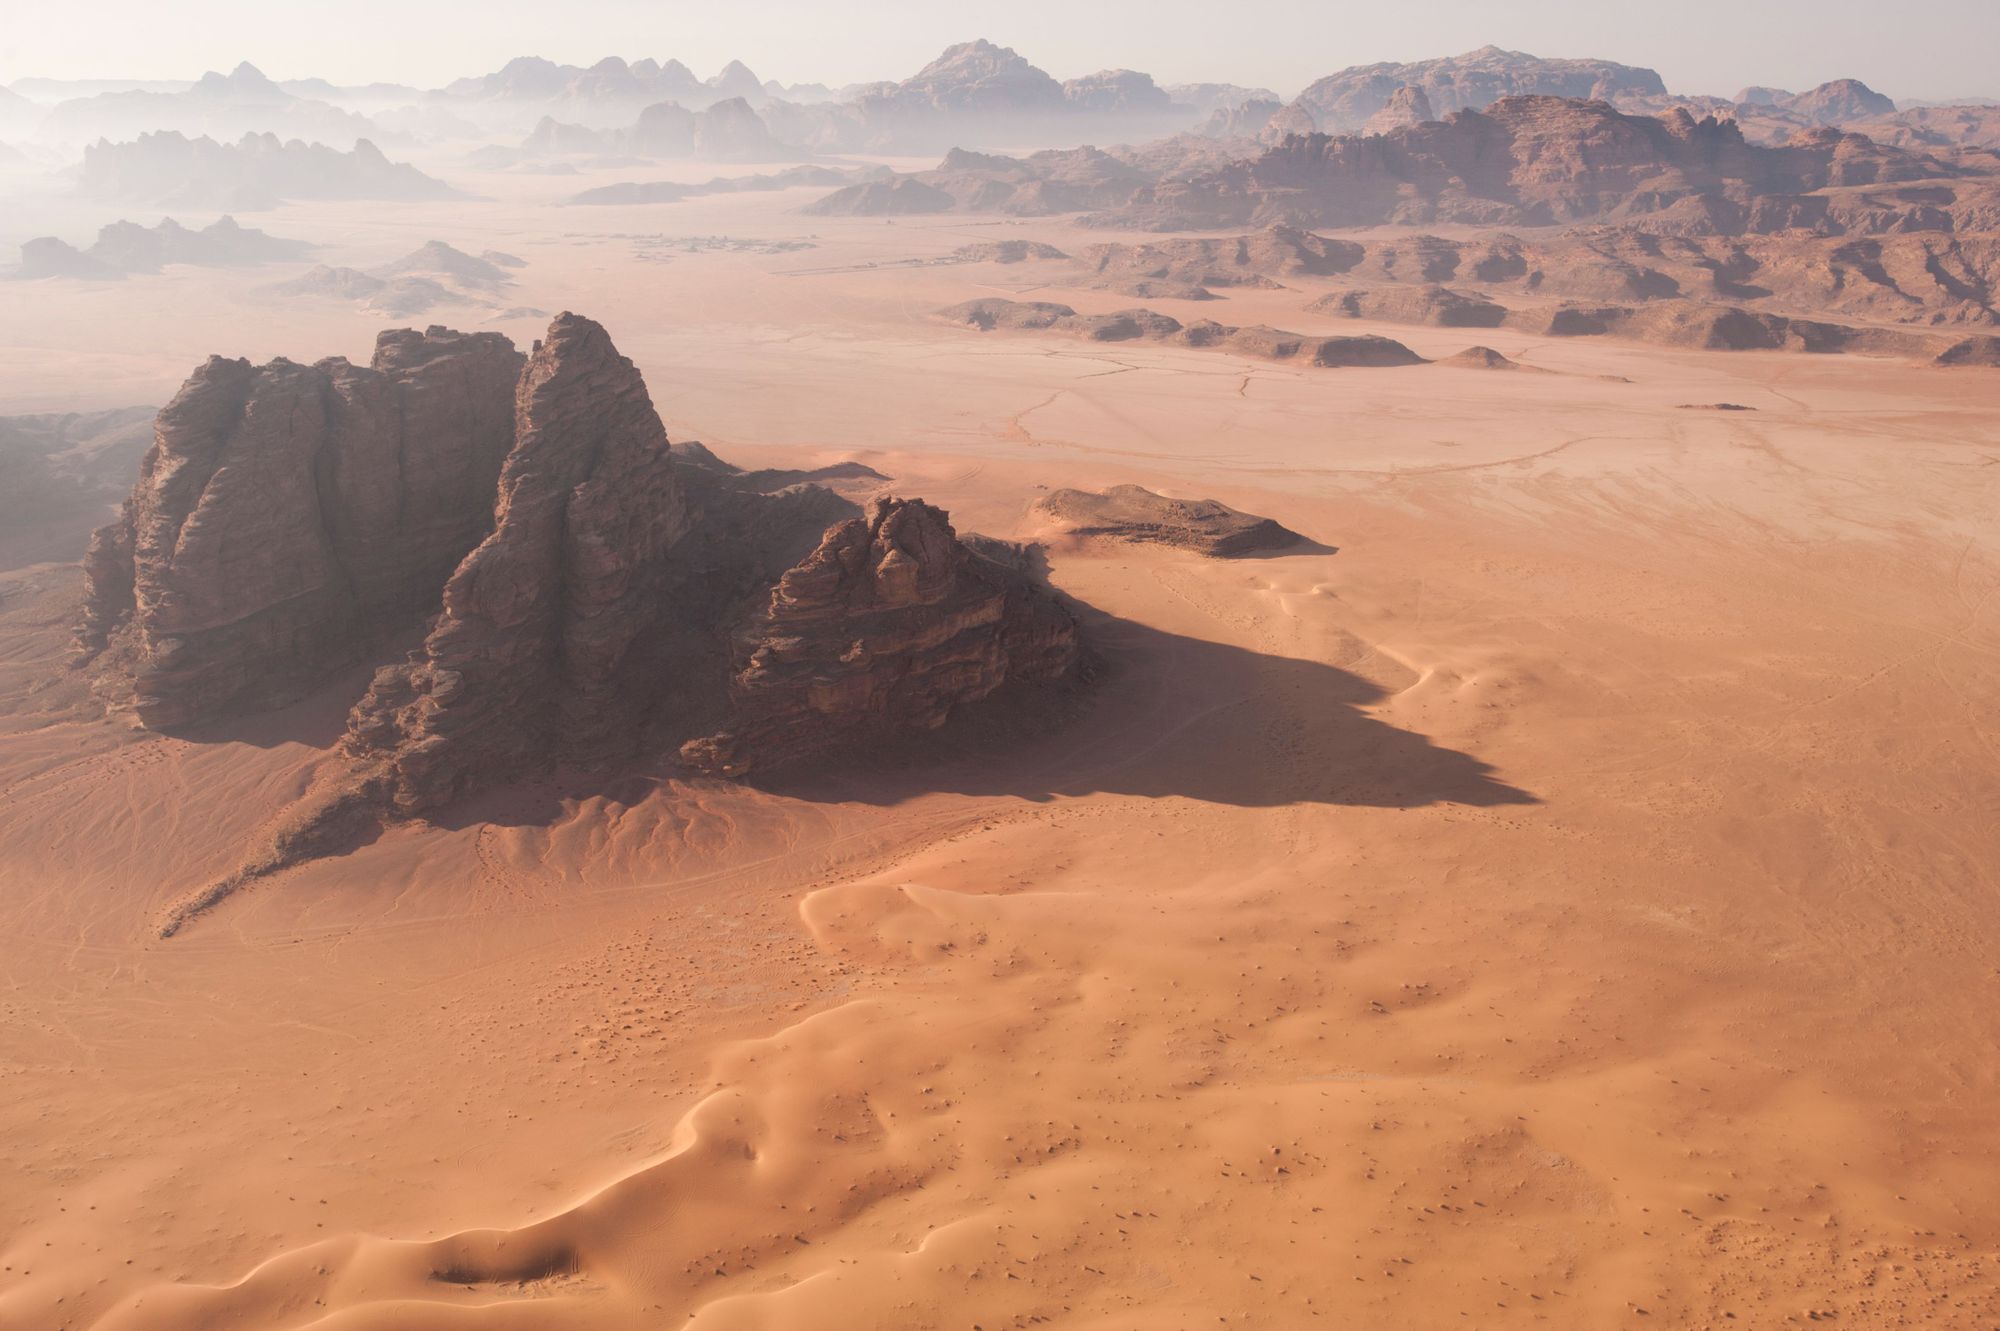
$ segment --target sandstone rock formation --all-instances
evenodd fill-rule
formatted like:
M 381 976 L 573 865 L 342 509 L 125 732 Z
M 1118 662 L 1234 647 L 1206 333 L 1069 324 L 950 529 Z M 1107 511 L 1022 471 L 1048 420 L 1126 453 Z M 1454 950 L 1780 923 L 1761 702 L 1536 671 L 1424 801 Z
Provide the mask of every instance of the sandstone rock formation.
M 1355 131 L 1388 106 L 1405 87 L 1419 91 L 1439 115 L 1461 110 L 1480 110 L 1505 97 L 1533 95 L 1613 101 L 1631 97 L 1665 96 L 1665 87 L 1656 71 L 1599 60 L 1549 59 L 1489 46 L 1462 55 L 1403 64 L 1385 63 L 1349 68 L 1317 80 L 1292 103 L 1309 114 L 1318 130 L 1331 133 Z
M 1274 118 L 1284 107 L 1277 99 L 1252 99 L 1237 104 L 1216 108 L 1196 131 L 1205 136 L 1220 139 L 1257 139 L 1264 134 Z
M 366 273 L 352 268 L 317 265 L 301 276 L 264 289 L 275 295 L 346 300 L 360 303 L 366 309 L 395 318 L 410 318 L 443 306 L 494 306 L 498 297 L 514 282 L 510 269 L 524 266 L 521 259 L 491 251 L 476 257 L 439 240 L 432 240 L 405 256 Z
M 1091 283 L 1137 295 L 1167 294 L 1169 289 L 1200 298 L 1211 287 L 1273 287 L 1281 285 L 1279 279 L 1331 275 L 1346 271 L 1361 259 L 1366 249 L 1356 242 L 1324 237 L 1280 224 L 1252 234 L 1232 238 L 1175 240 L 1135 245 L 1109 244 L 1090 247 L 1083 255 Z M 1141 289 L 1147 284 L 1157 284 L 1158 290 Z
M 1507 319 L 1508 309 L 1479 294 L 1468 294 L 1438 285 L 1420 287 L 1392 286 L 1335 292 L 1319 298 L 1307 307 L 1311 312 L 1352 318 L 1426 324 L 1447 327 L 1498 327 Z
M 1063 150 L 1048 150 L 1019 158 L 953 148 L 935 169 L 844 188 L 808 206 L 804 212 L 823 215 L 891 215 L 899 213 L 962 210 L 1033 216 L 1123 206 L 1160 173 L 1118 154 L 1087 147 Z
M 1074 538 L 1168 545 L 1213 557 L 1232 557 L 1297 545 L 1305 538 L 1270 519 L 1244 513 L 1211 499 L 1189 500 L 1169 498 L 1135 485 L 1119 485 L 1100 493 L 1069 489 L 1054 490 L 1035 504 L 1035 514 Z
M 1010 680 L 1047 679 L 1069 670 L 1079 652 L 1075 618 L 1022 568 L 958 542 L 943 514 L 916 500 L 878 501 L 865 522 L 831 484 L 872 492 L 887 478 L 855 462 L 804 471 L 743 471 L 696 444 L 670 446 L 639 372 L 595 322 L 564 313 L 525 360 L 498 334 L 385 332 L 371 367 L 210 360 L 158 418 L 155 441 L 121 519 L 97 533 L 85 562 L 88 591 L 78 642 L 108 685 L 124 685 L 142 723 L 167 727 L 293 700 L 429 619 L 422 646 L 377 671 L 347 720 L 345 771 L 325 772 L 239 871 L 176 908 L 166 932 L 248 879 L 344 845 L 364 828 L 440 807 L 481 786 L 549 770 L 601 773 L 686 750 L 698 771 L 768 771 L 838 740 L 930 727 Z
M 866 517 L 835 526 L 807 558 L 783 574 L 765 606 L 736 635 L 730 718 L 722 732 L 683 745 L 682 759 L 698 770 L 731 777 L 768 770 L 862 739 L 909 729 L 935 729 L 960 705 L 984 698 L 1008 682 L 1054 679 L 1072 668 L 1079 652 L 1075 620 L 1053 597 L 1019 573 L 970 550 L 958 540 L 945 513 L 920 501 L 884 499 L 872 505 Z
M 1445 367 L 1503 371 L 1529 371 L 1537 373 L 1546 373 L 1538 367 L 1526 366 L 1510 359 L 1495 349 L 1481 345 L 1475 345 L 1434 362 Z
M 38 128 L 38 136 L 51 141 L 87 144 L 101 139 L 126 140 L 147 132 L 168 131 L 229 141 L 246 134 L 276 134 L 284 139 L 338 143 L 371 136 L 377 128 L 368 118 L 320 100 L 294 95 L 245 62 L 229 73 L 210 71 L 189 88 L 171 92 L 127 88 L 66 99 L 48 111 Z
M 1421 86 L 1406 85 L 1394 91 L 1382 108 L 1369 117 L 1360 128 L 1363 134 L 1379 134 L 1431 121 L 1437 118 L 1427 94 Z
M 799 148 L 780 142 L 745 97 L 733 96 L 693 111 L 676 102 L 661 102 L 642 108 L 633 124 L 623 129 L 599 129 L 544 116 L 516 151 L 490 147 L 475 155 L 480 166 L 497 167 L 566 156 L 612 154 L 640 154 L 660 157 L 749 162 L 791 160 L 808 155 Z
M 1681 108 L 1662 115 L 1627 115 L 1602 102 L 1525 95 L 1375 136 L 1294 135 L 1254 159 L 1186 175 L 1170 175 L 1132 191 L 1130 204 L 1091 220 L 1109 226 L 1170 230 L 1270 224 L 1350 226 L 1444 222 L 1478 225 L 1533 225 L 1644 219 L 1652 229 L 1684 234 L 1745 234 L 1808 228 L 1824 233 L 1875 234 L 1894 230 L 1963 228 L 1989 219 L 1994 206 L 1994 182 L 1952 163 L 1829 128 L 1803 131 L 1781 147 L 1751 144 L 1732 120 L 1695 119 Z M 1826 194 L 1829 187 L 1867 187 L 1871 192 Z
M 1100 70 L 1084 77 L 1068 80 L 1062 86 L 1064 100 L 1070 108 L 1081 112 L 1130 114 L 1139 113 L 1166 114 L 1174 112 L 1174 104 L 1168 93 L 1157 85 L 1150 75 L 1127 69 Z
M 643 108 L 670 102 L 694 112 L 731 97 L 740 97 L 755 105 L 768 99 L 764 87 L 740 62 L 733 62 L 704 82 L 680 61 L 645 58 L 629 62 L 614 55 L 589 67 L 561 64 L 537 57 L 518 57 L 494 73 L 456 81 L 443 90 L 444 96 L 494 126 L 531 124 L 544 115 L 602 130 L 630 122 Z
M 2000 337 L 1983 335 L 1957 341 L 1944 349 L 1935 358 L 1935 363 L 1942 366 L 1972 366 L 2000 368 Z
M 515 444 L 500 477 L 494 529 L 445 583 L 442 610 L 420 651 L 382 670 L 353 712 L 346 744 L 367 797 L 402 815 L 437 807 L 486 782 L 553 766 L 603 767 L 677 748 L 728 712 L 730 624 L 835 533 L 854 506 L 816 481 L 873 483 L 880 475 L 854 463 L 802 473 L 744 472 L 697 445 L 669 446 L 637 368 L 617 353 L 602 327 L 564 314 L 535 348 L 519 384 Z M 821 719 L 829 731 L 931 723 L 940 708 L 987 692 L 983 683 L 952 671 L 945 640 L 904 643 L 901 667 L 932 680 L 920 713 L 903 693 L 851 700 L 866 716 L 827 703 Z M 766 753 L 764 731 L 753 727 L 735 740 L 736 764 L 773 765 L 801 750 L 804 740 L 788 736 Z M 837 609 L 822 609 L 823 627 L 847 644 L 866 627 L 846 624 Z M 907 547 L 932 560 L 939 551 L 920 542 Z M 956 571 L 960 554 L 941 556 Z
M 1893 100 L 1874 91 L 1858 80 L 1847 78 L 1828 82 L 1802 93 L 1776 99 L 1774 104 L 1813 123 L 1838 126 L 1875 117 L 1893 115 L 1897 109 Z
M 937 318 L 985 332 L 1001 329 L 1056 332 L 1106 342 L 1141 340 L 1170 342 L 1189 347 L 1216 348 L 1262 359 L 1296 361 L 1322 368 L 1407 366 L 1425 363 L 1424 359 L 1399 342 L 1378 336 L 1332 336 L 1299 334 L 1262 326 L 1238 327 L 1204 319 L 1185 324 L 1169 316 L 1144 308 L 1083 316 L 1071 307 L 1053 302 L 1015 302 L 1000 298 L 980 298 L 939 311 Z
M 87 562 L 86 612 L 78 643 L 90 655 L 114 644 L 139 719 L 150 726 L 171 726 L 296 698 L 363 654 L 380 635 L 410 626 L 436 604 L 437 588 L 491 522 L 493 483 L 514 436 L 509 397 L 522 359 L 505 337 L 433 329 L 384 333 L 368 368 L 335 358 L 310 365 L 211 358 L 160 414 L 142 472 L 119 520 L 96 533 Z
M 350 748 L 388 753 L 396 803 L 407 809 L 454 797 L 479 770 L 519 767 L 546 756 L 592 755 L 616 737 L 640 694 L 659 687 L 659 635 L 673 626 L 668 554 L 693 526 L 687 500 L 640 375 L 597 323 L 564 314 L 535 348 L 518 383 L 513 444 L 500 477 L 493 529 L 444 584 L 442 613 L 417 657 L 382 671 L 356 711 Z
M 36 238 L 23 244 L 22 263 L 14 275 L 22 278 L 57 277 L 115 278 L 132 274 L 155 273 L 168 263 L 207 266 L 247 265 L 298 259 L 314 247 L 306 243 L 275 237 L 256 229 L 243 227 L 227 215 L 200 230 L 188 229 L 169 217 L 150 228 L 123 220 L 104 226 L 89 249 L 81 250 L 55 237 Z
M 671 203 L 712 194 L 779 190 L 808 185 L 841 186 L 894 176 L 886 167 L 833 168 L 815 165 L 800 165 L 769 173 L 716 177 L 702 183 L 688 184 L 666 181 L 622 182 L 586 189 L 564 201 L 571 204 L 608 205 Z
M 1682 103 L 1655 114 L 1624 112 L 1603 101 L 1513 95 L 1478 111 L 1461 111 L 1377 133 L 1332 136 L 1315 132 L 1297 104 L 1272 117 L 1254 140 L 1184 134 L 1134 147 L 1052 150 L 1015 157 L 955 148 L 934 168 L 835 192 L 806 211 L 847 214 L 953 210 L 1031 216 L 1090 210 L 1086 224 L 1118 229 L 1210 230 L 1239 225 L 1344 226 L 1427 224 L 1538 226 L 1598 222 L 1673 236 L 1741 236 L 1798 232 L 1858 236 L 1925 231 L 2000 230 L 2000 170 L 1989 153 L 1933 153 L 1798 119 L 1783 143 L 1753 142 L 1728 111 L 1696 118 Z
M 405 163 L 392 162 L 368 139 L 357 140 L 351 151 L 340 151 L 321 143 L 282 141 L 272 134 L 247 134 L 234 144 L 162 130 L 127 142 L 102 141 L 85 149 L 79 190 L 88 197 L 151 206 L 244 210 L 269 208 L 284 200 L 438 199 L 452 197 L 456 191 Z

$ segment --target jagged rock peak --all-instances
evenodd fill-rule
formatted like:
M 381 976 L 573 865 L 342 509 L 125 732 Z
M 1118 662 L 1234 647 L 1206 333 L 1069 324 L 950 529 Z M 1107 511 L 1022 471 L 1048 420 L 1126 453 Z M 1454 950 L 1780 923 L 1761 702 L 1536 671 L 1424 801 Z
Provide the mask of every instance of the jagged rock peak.
M 380 636 L 407 627 L 435 606 L 441 581 L 487 530 L 498 471 L 514 434 L 508 399 L 523 358 L 503 336 L 436 329 L 385 333 L 368 368 L 335 357 L 307 367 L 279 357 L 265 366 L 214 356 L 197 369 L 156 421 L 155 442 L 118 520 L 97 533 L 86 561 L 86 602 L 77 638 L 87 661 L 111 646 L 110 667 L 145 725 L 173 726 L 290 701 L 354 661 Z
M 815 550 L 780 579 L 764 608 L 737 633 L 731 721 L 723 732 L 682 746 L 682 760 L 697 770 L 731 777 L 781 767 L 862 736 L 937 728 L 958 706 L 984 698 L 1011 680 L 1048 680 L 1072 670 L 1079 654 L 1076 620 L 1055 598 L 1018 571 L 972 551 L 956 535 L 946 513 L 919 499 L 877 499 L 865 515 L 829 529 Z
M 630 711 L 619 705 L 627 693 L 659 687 L 633 649 L 659 630 L 670 609 L 660 591 L 665 555 L 687 530 L 688 514 L 666 437 L 639 372 L 595 321 L 564 311 L 532 349 L 515 394 L 514 445 L 501 470 L 493 529 L 444 584 L 443 608 L 420 654 L 382 670 L 350 720 L 349 750 L 390 754 L 396 803 L 409 810 L 440 802 L 466 790 L 483 769 L 593 753 L 615 737 Z

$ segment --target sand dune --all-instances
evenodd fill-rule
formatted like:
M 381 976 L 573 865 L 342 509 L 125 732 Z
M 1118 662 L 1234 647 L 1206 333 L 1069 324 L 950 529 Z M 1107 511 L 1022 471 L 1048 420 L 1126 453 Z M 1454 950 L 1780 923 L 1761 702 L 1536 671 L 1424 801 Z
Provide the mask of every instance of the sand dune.
M 999 291 L 1105 315 L 1130 298 L 1085 290 L 1030 291 L 1032 264 L 896 264 L 995 239 L 981 227 L 812 218 L 815 272 L 781 249 L 714 248 L 656 265 L 626 261 L 642 208 L 580 231 L 550 189 L 469 221 L 449 204 L 280 212 L 271 229 L 325 240 L 331 261 L 378 267 L 435 235 L 519 254 L 522 301 L 597 310 L 641 368 L 669 432 L 773 478 L 853 460 L 995 538 L 1034 534 L 1036 500 L 1059 488 L 1208 495 L 1321 543 L 1241 561 L 1108 542 L 1048 553 L 1050 581 L 1079 608 L 1106 673 L 1088 697 L 942 731 L 870 761 L 750 787 L 653 771 L 555 772 L 261 882 L 165 942 L 150 927 L 167 903 L 234 867 L 247 838 L 322 771 L 363 674 L 265 717 L 160 737 L 104 716 L 63 660 L 79 581 L 60 564 L 0 571 L 0 1069 L 0 1297 L 0 1326 L 189 1329 L 1429 1326 L 1989 1326 L 2000 1312 L 1992 817 L 1999 378 L 1885 361 L 1719 352 L 1481 329 L 1493 355 L 1549 374 L 1312 367 L 1159 342 L 968 335 L 929 312 Z M 282 328 L 242 316 L 259 274 L 189 285 L 172 273 L 126 286 L 124 326 L 30 283 L 20 316 L 39 330 L 0 396 L 21 413 L 161 400 L 203 354 L 363 353 L 380 319 L 336 302 L 301 302 Z M 796 239 L 800 198 L 743 193 L 674 204 L 692 234 Z M 1302 292 L 1231 288 L 1232 325 L 1299 323 Z M 1427 360 L 1462 350 L 1465 331 L 1387 329 Z M 1102 234 L 1037 222 L 1034 237 L 1078 254 Z M 1303 336 L 1377 328 L 1330 315 Z

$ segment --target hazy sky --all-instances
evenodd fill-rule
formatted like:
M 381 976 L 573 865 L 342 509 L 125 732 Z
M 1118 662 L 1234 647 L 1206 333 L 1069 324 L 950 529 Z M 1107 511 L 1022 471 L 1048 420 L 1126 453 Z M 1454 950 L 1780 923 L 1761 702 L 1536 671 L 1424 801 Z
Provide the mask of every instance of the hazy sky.
M 1441 0 L 994 0 L 866 0 L 847 3 L 765 0 L 483 0 L 475 4 L 440 0 L 9 0 L 0 30 L 0 81 L 26 76 L 188 78 L 247 59 L 275 78 L 322 76 L 341 82 L 384 80 L 433 86 L 528 53 L 585 65 L 606 54 L 679 58 L 705 77 L 732 57 L 744 60 L 761 78 L 834 83 L 905 77 L 950 43 L 982 35 L 1015 49 L 1060 78 L 1118 65 L 1144 70 L 1165 82 L 1204 80 L 1266 85 L 1289 95 L 1314 78 L 1350 64 L 1451 54 L 1489 43 L 1551 56 L 1598 56 L 1657 68 L 1674 91 L 1727 94 L 1750 82 L 1797 88 L 1848 75 L 1899 98 L 2000 94 L 2000 0 Z

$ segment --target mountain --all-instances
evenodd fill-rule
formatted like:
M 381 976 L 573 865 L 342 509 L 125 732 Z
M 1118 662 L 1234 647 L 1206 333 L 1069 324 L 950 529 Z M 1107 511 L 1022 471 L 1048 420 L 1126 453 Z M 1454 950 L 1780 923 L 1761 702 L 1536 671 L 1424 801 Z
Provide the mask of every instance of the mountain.
M 202 896 L 194 911 L 246 878 L 338 846 L 357 826 L 437 808 L 475 789 L 571 763 L 599 772 L 679 757 L 688 770 L 735 777 L 834 752 L 849 763 L 903 731 L 927 731 L 1005 684 L 1069 676 L 1081 655 L 1075 616 L 1019 567 L 961 543 L 944 513 L 916 499 L 881 499 L 859 519 L 852 503 L 817 483 L 767 485 L 700 450 L 671 448 L 640 373 L 594 321 L 563 313 L 525 359 L 499 334 L 386 331 L 369 366 L 209 359 L 158 418 L 155 441 L 119 517 L 92 537 L 77 644 L 104 689 L 150 727 L 179 727 L 273 707 L 317 689 L 356 660 L 381 659 L 390 638 L 429 624 L 419 648 L 382 665 L 348 719 L 344 767 L 321 780 L 240 873 Z
M 982 39 L 951 46 L 910 78 L 865 89 L 844 105 L 768 108 L 775 132 L 785 140 L 827 150 L 923 152 L 992 145 L 1037 144 L 1071 146 L 1092 140 L 1117 141 L 1158 138 L 1163 133 L 1192 124 L 1197 117 L 1192 108 L 1178 104 L 1146 74 L 1128 70 L 1105 70 L 1062 84 L 1015 51 Z
M 1285 99 L 1271 89 L 1246 87 L 1224 83 L 1185 83 L 1167 85 L 1165 90 L 1173 103 L 1185 107 L 1195 116 L 1205 117 L 1220 111 L 1230 111 L 1252 102 L 1282 103 Z
M 1777 99 L 1773 104 L 1813 124 L 1838 125 L 1894 114 L 1897 108 L 1891 99 L 1873 91 L 1858 80 L 1848 78 L 1829 82 L 1802 93 Z
M 1126 69 L 1102 70 L 1062 84 L 1064 101 L 1075 110 L 1090 113 L 1144 113 L 1163 114 L 1175 112 L 1176 108 L 1171 97 L 1155 83 L 1150 75 Z
M 767 95 L 761 80 L 740 61 L 732 61 L 703 84 L 717 101 L 738 99 L 753 105 L 764 101 Z
M 1437 115 L 1423 88 L 1415 85 L 1405 85 L 1394 92 L 1381 110 L 1371 115 L 1361 128 L 1361 132 L 1368 134 L 1379 134 L 1435 120 Z
M 23 262 L 16 276 L 24 278 L 55 276 L 114 277 L 159 271 L 164 265 L 232 266 L 297 260 L 313 248 L 310 244 L 271 236 L 260 230 L 244 227 L 226 215 L 201 230 L 192 230 L 167 217 L 150 229 L 122 219 L 101 229 L 95 243 L 84 251 L 51 236 L 29 241 L 23 248 Z
M 88 586 L 79 643 L 92 652 L 123 635 L 120 677 L 140 721 L 167 727 L 296 698 L 361 653 L 381 634 L 406 625 L 434 603 L 437 586 L 486 532 L 493 484 L 514 433 L 507 400 L 523 359 L 503 337 L 434 331 L 384 333 L 366 368 L 335 358 L 307 366 L 280 359 L 262 367 L 212 356 L 159 415 L 155 441 L 120 518 L 95 535 L 86 562 Z
M 888 215 L 956 210 L 1035 215 L 1121 207 L 1156 176 L 1115 155 L 1087 147 L 1067 150 L 1048 150 L 1020 158 L 953 149 L 935 169 L 889 180 L 865 181 L 841 188 L 801 210 L 813 215 Z
M 730 98 L 694 112 L 676 102 L 660 102 L 641 109 L 635 122 L 623 128 L 603 130 L 544 117 L 517 150 L 495 146 L 479 150 L 472 159 L 480 166 L 496 167 L 569 156 L 644 156 L 734 162 L 794 161 L 811 154 L 778 140 L 760 115 L 743 98 Z M 675 187 L 685 193 L 694 187 Z
M 273 134 L 247 134 L 235 144 L 163 130 L 123 143 L 100 141 L 85 150 L 79 190 L 89 198 L 155 206 L 246 210 L 268 208 L 285 199 L 362 199 L 407 200 L 447 198 L 455 193 L 448 186 L 407 164 L 389 161 L 369 140 L 358 140 L 351 151 L 343 152 L 319 143 L 283 141 Z
M 62 101 L 49 112 L 36 133 L 39 138 L 56 142 L 85 143 L 103 138 L 122 139 L 149 132 L 169 131 L 231 140 L 248 133 L 274 133 L 284 138 L 345 145 L 377 133 L 376 125 L 366 117 L 324 102 L 293 95 L 246 62 L 228 74 L 209 72 L 187 90 L 177 92 L 121 91 Z
M 1005 115 L 1057 111 L 1067 105 L 1062 85 L 1010 48 L 1000 47 L 983 39 L 951 46 L 917 73 L 894 86 L 893 90 L 864 99 L 862 104 L 873 108 Z
M 494 73 L 453 81 L 439 95 L 450 104 L 495 129 L 524 128 L 545 116 L 595 129 L 609 129 L 628 124 L 645 106 L 670 101 L 696 111 L 737 96 L 754 105 L 769 100 L 761 83 L 738 61 L 704 82 L 680 61 L 643 59 L 631 63 L 611 55 L 587 68 L 560 64 L 537 57 L 518 57 Z
M 1330 133 L 1355 131 L 1386 106 L 1400 88 L 1420 88 L 1437 115 L 1463 109 L 1480 110 L 1505 97 L 1543 96 L 1614 101 L 1628 97 L 1666 97 L 1666 88 L 1656 71 L 1599 60 L 1543 58 L 1490 45 L 1462 55 L 1403 64 L 1385 63 L 1351 67 L 1313 82 L 1292 104 L 1310 116 L 1315 129 Z
M 1695 118 L 1680 110 L 1656 117 L 1625 114 L 1600 101 L 1531 96 L 1505 98 L 1483 111 L 1465 111 L 1377 136 L 1296 135 L 1254 159 L 1182 178 L 1168 178 L 1135 194 L 1132 206 L 1097 220 L 1105 224 L 1180 230 L 1277 222 L 1299 225 L 1360 226 L 1386 223 L 1538 225 L 1641 219 L 1654 228 L 1704 234 L 1805 228 L 1861 232 L 1952 227 L 1948 204 L 1990 211 L 1992 181 L 1968 179 L 1963 196 L 1935 184 L 1969 174 L 1938 159 L 1828 128 L 1806 132 L 1780 147 L 1752 145 L 1733 121 Z M 1818 191 L 1872 186 L 1874 191 L 1831 196 Z M 1905 195 L 1893 187 L 1926 182 Z

